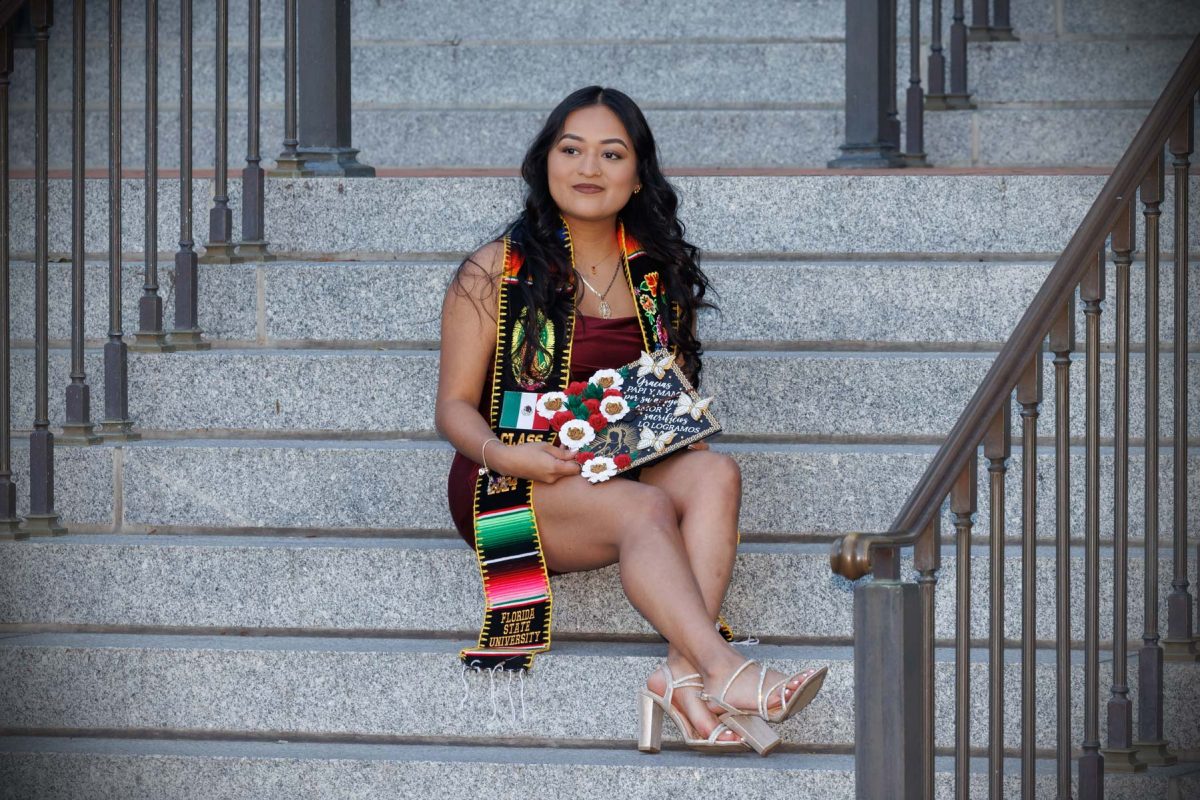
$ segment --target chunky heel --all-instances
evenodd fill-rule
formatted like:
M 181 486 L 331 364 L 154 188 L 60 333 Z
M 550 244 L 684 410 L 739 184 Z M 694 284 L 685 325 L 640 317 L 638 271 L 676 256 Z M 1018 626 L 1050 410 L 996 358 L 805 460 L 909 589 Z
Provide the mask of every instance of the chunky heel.
M 698 672 L 675 679 L 665 661 L 660 667 L 666 674 L 667 685 L 665 695 L 660 696 L 647 688 L 640 689 L 639 698 L 639 719 L 638 750 L 648 753 L 659 753 L 661 749 L 662 723 L 664 715 L 668 715 L 682 735 L 684 744 L 691 749 L 707 753 L 746 751 L 751 747 L 745 740 L 720 739 L 720 735 L 732 729 L 727 725 L 719 722 L 706 738 L 701 738 L 687 718 L 672 705 L 672 697 L 675 689 L 683 687 L 703 688 L 703 684 L 693 680 L 701 677 Z
M 760 755 L 765 756 L 778 746 L 781 740 L 764 720 L 757 716 L 739 713 L 725 712 L 719 717 L 720 721 L 726 724 L 729 728 L 737 733 Z
M 650 753 L 659 753 L 661 749 L 663 710 L 652 694 L 643 690 L 639 697 L 639 738 L 638 749 L 643 752 Z

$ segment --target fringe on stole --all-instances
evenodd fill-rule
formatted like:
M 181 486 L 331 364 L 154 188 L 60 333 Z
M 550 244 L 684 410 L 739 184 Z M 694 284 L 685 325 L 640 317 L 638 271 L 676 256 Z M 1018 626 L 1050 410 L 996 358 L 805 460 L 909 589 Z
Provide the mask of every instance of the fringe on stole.
M 471 694 L 471 683 L 466 676 L 469 671 L 478 674 L 487 673 L 489 698 L 491 707 L 491 721 L 498 721 L 501 716 L 500 707 L 503 700 L 497 702 L 497 691 L 503 692 L 507 696 L 509 721 L 523 723 L 527 722 L 527 708 L 525 696 L 525 670 L 502 670 L 503 664 L 498 662 L 493 669 L 481 668 L 477 659 L 472 665 L 462 664 L 461 679 L 463 690 L 456 711 L 462 712 Z M 737 646 L 753 646 L 759 644 L 759 640 L 751 635 L 742 640 L 730 640 L 730 644 Z M 497 688 L 497 672 L 503 672 L 507 677 L 500 682 L 504 685 Z M 516 698 L 514 702 L 514 679 L 517 683 Z M 720 619 L 715 626 L 720 630 L 722 626 Z M 726 624 L 725 630 L 730 630 Z

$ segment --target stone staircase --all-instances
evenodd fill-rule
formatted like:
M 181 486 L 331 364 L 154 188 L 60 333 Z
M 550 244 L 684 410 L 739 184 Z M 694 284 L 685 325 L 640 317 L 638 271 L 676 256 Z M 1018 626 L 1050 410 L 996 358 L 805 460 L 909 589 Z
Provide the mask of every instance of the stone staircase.
M 780 668 L 830 664 L 826 686 L 810 708 L 778 729 L 785 742 L 773 755 L 708 757 L 683 749 L 669 723 L 662 755 L 636 752 L 636 692 L 667 647 L 622 596 L 616 568 L 555 577 L 554 645 L 524 680 L 461 673 L 456 651 L 475 640 L 483 602 L 473 555 L 452 530 L 443 495 L 451 451 L 431 426 L 440 300 L 453 265 L 518 209 L 519 179 L 488 174 L 339 180 L 271 179 L 266 190 L 267 235 L 278 262 L 201 266 L 201 324 L 212 351 L 129 355 L 130 406 L 141 440 L 56 449 L 56 506 L 71 535 L 0 545 L 0 798 L 386 797 L 853 798 L 852 584 L 829 573 L 828 542 L 841 532 L 887 527 L 1105 180 L 1096 174 L 759 174 L 676 177 L 689 238 L 701 247 L 723 312 L 702 317 L 706 382 L 728 431 L 714 446 L 736 456 L 745 477 L 742 543 L 723 614 L 754 656 Z M 667 163 L 688 167 L 817 166 L 837 153 L 842 60 L 841 2 L 751 4 L 732 16 L 716 3 L 663 4 L 665 21 L 639 22 L 644 3 L 560 4 L 562 18 L 504 1 L 451 17 L 438 5 L 355 3 L 355 143 L 367 164 L 403 167 L 510 167 L 561 86 L 611 80 L 645 102 Z M 1012 5 L 1020 42 L 971 45 L 979 85 L 1027 92 L 1028 109 L 1004 106 L 928 115 L 931 159 L 940 164 L 1023 164 L 1036 146 L 1012 132 L 1023 115 L 1045 119 L 1027 130 L 1058 132 L 1091 114 L 1130 115 L 1126 134 L 1110 115 L 1086 129 L 1101 138 L 1079 152 L 1046 151 L 1054 166 L 1115 162 L 1144 112 L 1131 94 L 1126 109 L 1075 107 L 1130 82 L 1095 68 L 1059 106 L 1039 107 L 1036 89 L 1013 83 L 1017 54 L 1037 53 L 1039 69 L 1117 63 L 1099 40 L 1116 31 L 1147 42 L 1146 108 L 1186 44 L 1159 23 L 1175 2 L 1130 31 L 1115 1 L 1087 13 L 1063 0 L 1061 26 L 1048 2 Z M 32 263 L 14 263 L 13 423 L 19 435 L 32 420 Z M 1200 760 L 1200 673 L 1193 665 L 1168 665 L 1166 737 L 1185 759 Z M 51 427 L 59 428 L 68 373 L 68 263 L 51 263 Z M 1053 472 L 1039 475 L 1038 626 L 1048 640 L 1054 623 Z M 87 263 L 87 372 L 99 420 L 108 265 Z M 142 281 L 141 178 L 125 179 L 125 320 L 133 323 Z M 1186 768 L 1107 778 L 1110 799 L 1200 790 L 1200 776 Z M 953 744 L 953 652 L 938 648 L 937 744 Z M 1053 756 L 1053 651 L 1038 653 L 1039 748 Z M 27 260 L 33 249 L 31 183 L 14 184 L 12 252 Z M 179 182 L 164 179 L 159 196 L 159 253 L 177 248 Z M 105 252 L 106 184 L 88 181 L 86 251 Z M 69 184 L 51 185 L 51 253 L 69 253 Z M 1140 637 L 1141 518 L 1131 518 L 1130 636 Z M 972 722 L 976 744 L 985 742 L 987 651 L 974 650 Z M 937 591 L 939 639 L 951 636 L 955 558 L 947 546 Z M 1005 741 L 1018 746 L 1019 658 L 1008 651 Z M 1006 609 L 1008 638 L 1019 636 L 1019 551 L 1010 549 Z M 1015 425 L 1007 529 L 1019 532 L 1020 437 Z M 986 580 L 975 582 L 973 629 L 985 638 L 989 593 Z M 1200 523 L 1200 453 L 1192 450 L 1189 525 Z M 195 231 L 203 241 L 211 182 L 194 185 Z M 1074 742 L 1081 738 L 1082 660 L 1072 670 Z M 1131 416 L 1139 439 L 1141 359 L 1133 353 Z M 127 114 L 127 166 L 140 162 L 139 118 Z M 12 460 L 21 487 L 28 487 L 28 445 L 18 434 Z M 263 62 L 266 97 L 279 99 L 280 70 L 269 52 Z M 1132 456 L 1130 509 L 1141 509 L 1141 457 Z M 1054 796 L 1053 760 L 1038 764 L 1039 796 Z M 937 797 L 951 797 L 950 762 L 938 760 Z M 935 126 L 954 119 L 975 138 L 940 138 Z M 169 258 L 160 262 L 165 309 L 175 302 Z M 1111 503 L 1112 449 L 1102 454 L 1104 505 Z M 137 6 L 127 3 L 127 39 L 137 59 Z M 1075 479 L 1072 529 L 1082 531 L 1082 479 Z M 1103 562 L 1101 609 L 1111 608 L 1111 561 Z M 127 101 L 138 93 L 140 61 L 127 63 Z M 1164 203 L 1164 251 L 1172 248 L 1171 194 Z M 195 77 L 199 103 L 213 84 L 201 61 Z M 102 38 L 106 3 L 95 3 L 88 22 Z M 983 759 L 972 766 L 975 797 L 987 790 Z M 92 122 L 96 163 L 104 163 L 103 126 Z M 1163 310 L 1170 309 L 1172 264 L 1163 264 Z M 1200 437 L 1199 393 L 1192 391 L 1191 437 Z M 986 579 L 987 550 L 973 548 L 976 577 Z M 279 10 L 264 8 L 264 31 L 280 30 Z M 280 140 L 274 113 L 264 120 L 264 142 Z M 1073 594 L 1082 594 L 1082 551 L 1072 570 Z M 1082 393 L 1072 398 L 1073 425 L 1082 434 Z M 197 30 L 212 29 L 207 5 L 197 4 Z M 1168 480 L 1162 480 L 1162 525 L 1169 525 Z M 232 47 L 232 95 L 244 77 Z M 1111 431 L 1111 379 L 1101 409 Z M 164 60 L 164 100 L 175 85 Z M 1083 476 L 1081 444 L 1071 473 Z M 102 98 L 103 73 L 88 85 Z M 1169 550 L 1159 573 L 1170 583 Z
M 668 169 L 732 167 L 824 167 L 842 142 L 845 63 L 844 0 L 769 0 L 731 5 L 720 0 L 649 4 L 641 0 L 618 0 L 599 8 L 585 0 L 470 0 L 452 3 L 378 1 L 353 3 L 353 131 L 361 162 L 383 168 L 513 168 L 548 110 L 571 89 L 595 83 L 617 86 L 644 107 Z M 1120 0 L 1015 0 L 1011 20 L 1019 41 L 970 42 L 967 78 L 977 109 L 926 113 L 926 152 L 934 166 L 1110 166 L 1116 163 L 1200 25 L 1200 5 L 1183 0 L 1131 4 Z M 144 6 L 126 2 L 123 7 L 124 165 L 141 166 L 144 152 Z M 88 166 L 107 164 L 107 0 L 88 3 Z M 263 3 L 262 138 L 269 159 L 283 139 L 283 5 Z M 161 166 L 178 166 L 178 104 L 178 3 L 163 2 L 161 8 L 159 81 Z M 199 2 L 194 9 L 195 126 L 205 132 L 214 126 L 213 5 Z M 50 166 L 70 167 L 70 47 L 52 47 L 50 70 Z M 230 142 L 244 142 L 246 81 L 246 0 L 230 2 Z M 13 85 L 13 165 L 33 164 L 32 57 L 18 50 Z M 909 3 L 900 1 L 897 103 L 903 121 L 909 64 Z M 70 42 L 70 2 L 55 0 L 55 34 Z M 196 135 L 193 152 L 197 167 L 213 164 L 213 136 Z M 923 73 L 927 68 L 932 0 L 921 3 Z M 942 0 L 947 49 L 952 1 Z
M 885 527 L 973 389 L 1103 179 L 1099 176 L 680 177 L 683 212 L 716 286 L 723 313 L 701 321 L 708 348 L 705 387 L 720 396 L 729 433 L 716 447 L 736 455 L 744 472 L 743 541 L 724 613 L 739 636 L 757 637 L 754 655 L 780 665 L 831 664 L 827 686 L 809 710 L 781 727 L 781 753 L 711 760 L 672 746 L 655 758 L 636 753 L 634 696 L 666 647 L 621 594 L 616 568 L 555 578 L 555 645 L 522 684 L 461 673 L 456 650 L 473 640 L 483 602 L 472 555 L 452 531 L 442 497 L 451 450 L 431 430 L 438 301 L 453 266 L 444 253 L 470 250 L 515 206 L 517 179 L 484 177 L 272 181 L 267 216 L 295 250 L 281 262 L 204 267 L 202 320 L 212 351 L 130 355 L 130 406 L 144 439 L 123 444 L 57 449 L 57 508 L 73 532 L 65 538 L 0 543 L 0 640 L 2 776 L 35 797 L 75 796 L 83 775 L 94 796 L 180 797 L 182 784 L 283 797 L 352 779 L 372 791 L 443 797 L 493 789 L 503 775 L 510 793 L 641 796 L 720 787 L 732 796 L 853 796 L 851 584 L 829 573 L 826 542 L 839 532 Z M 1005 236 L 903 224 L 925 200 L 932 219 L 1004 220 Z M 105 264 L 88 267 L 88 340 L 102 342 Z M 1168 708 L 1185 710 L 1200 701 L 1195 668 L 1170 666 Z M 938 742 L 951 744 L 952 653 L 940 652 Z M 32 417 L 31 350 L 17 349 L 14 420 Z M 1048 639 L 1053 621 L 1053 551 L 1039 554 L 1039 623 Z M 52 342 L 65 338 L 67 264 L 53 264 Z M 1184 752 L 1200 753 L 1200 726 L 1181 712 L 1168 718 L 1167 737 Z M 1111 797 L 1166 784 L 1158 772 L 1110 782 Z M 1016 746 L 1019 663 L 1012 652 L 1008 743 Z M 938 607 L 953 607 L 954 554 L 947 547 Z M 1052 474 L 1043 477 L 1040 531 L 1052 533 Z M 54 350 L 50 386 L 67 383 L 67 351 Z M 1053 652 L 1039 657 L 1042 697 L 1053 691 Z M 976 635 L 985 636 L 987 593 L 983 582 L 975 606 Z M 140 291 L 139 263 L 124 275 L 127 309 Z M 1009 636 L 1018 635 L 1019 592 L 1010 582 Z M 13 293 L 30 290 L 32 264 L 17 264 Z M 18 305 L 14 336 L 31 337 L 29 309 Z M 1040 747 L 1053 748 L 1053 713 L 1039 727 Z M 27 449 L 18 437 L 13 467 L 27 476 Z M 973 708 L 975 732 L 987 731 L 983 697 Z M 162 210 L 177 207 L 177 185 L 167 182 Z M 978 650 L 976 686 L 985 685 L 986 652 Z M 101 375 L 99 350 L 88 350 L 88 374 Z M 1019 486 L 1020 456 L 1014 452 L 1009 487 Z M 141 202 L 130 179 L 125 196 L 130 212 Z M 1018 503 L 1009 502 L 1009 530 L 1019 530 Z M 1137 458 L 1130 506 L 1140 507 Z M 869 193 L 872 219 L 852 207 Z M 353 220 L 339 225 L 304 225 L 312 219 Z M 896 220 L 887 232 L 867 229 L 878 220 Z M 103 205 L 97 181 L 88 207 Z M 91 251 L 104 231 L 88 228 Z M 1130 608 L 1141 607 L 1135 579 Z

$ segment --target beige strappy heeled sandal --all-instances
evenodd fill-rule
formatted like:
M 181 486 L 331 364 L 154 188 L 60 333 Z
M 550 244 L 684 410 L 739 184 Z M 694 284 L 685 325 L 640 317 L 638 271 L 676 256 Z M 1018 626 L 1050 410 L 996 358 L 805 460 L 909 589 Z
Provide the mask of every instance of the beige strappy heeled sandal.
M 767 722 L 782 722 L 808 705 L 819 691 L 828 671 L 827 667 L 805 670 L 794 674 L 776 683 L 767 691 L 763 690 L 768 668 L 760 663 L 760 672 L 757 690 L 757 708 L 753 710 L 736 707 L 724 701 L 725 695 L 735 678 L 752 663 L 759 663 L 756 659 L 747 659 L 728 679 L 718 698 L 701 691 L 701 699 L 712 700 L 731 713 L 753 714 Z M 775 709 L 768 709 L 770 696 L 777 688 L 780 693 L 781 706 Z M 788 684 L 797 678 L 801 678 L 802 682 L 789 697 L 785 692 Z
M 666 672 L 667 686 L 665 696 L 658 695 L 645 686 L 641 689 L 639 697 L 639 750 L 648 753 L 658 753 L 661 749 L 662 720 L 665 713 L 669 715 L 689 748 L 704 752 L 733 752 L 751 749 L 746 740 L 717 739 L 725 730 L 735 730 L 725 722 L 720 722 L 706 739 L 695 735 L 696 731 L 688 719 L 672 705 L 674 689 L 684 687 L 695 687 L 703 689 L 703 684 L 693 680 L 701 677 L 698 672 L 675 679 L 665 661 L 659 666 Z

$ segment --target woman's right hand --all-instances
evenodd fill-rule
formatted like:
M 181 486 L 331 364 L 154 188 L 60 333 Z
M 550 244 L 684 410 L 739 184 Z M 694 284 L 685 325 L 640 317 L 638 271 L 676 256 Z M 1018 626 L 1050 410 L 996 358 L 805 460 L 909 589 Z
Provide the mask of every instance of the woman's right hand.
M 502 452 L 495 448 L 494 464 L 495 470 L 501 474 L 547 483 L 553 483 L 565 476 L 580 474 L 580 469 L 573 453 L 565 447 L 547 442 L 527 442 L 519 445 L 505 446 Z

